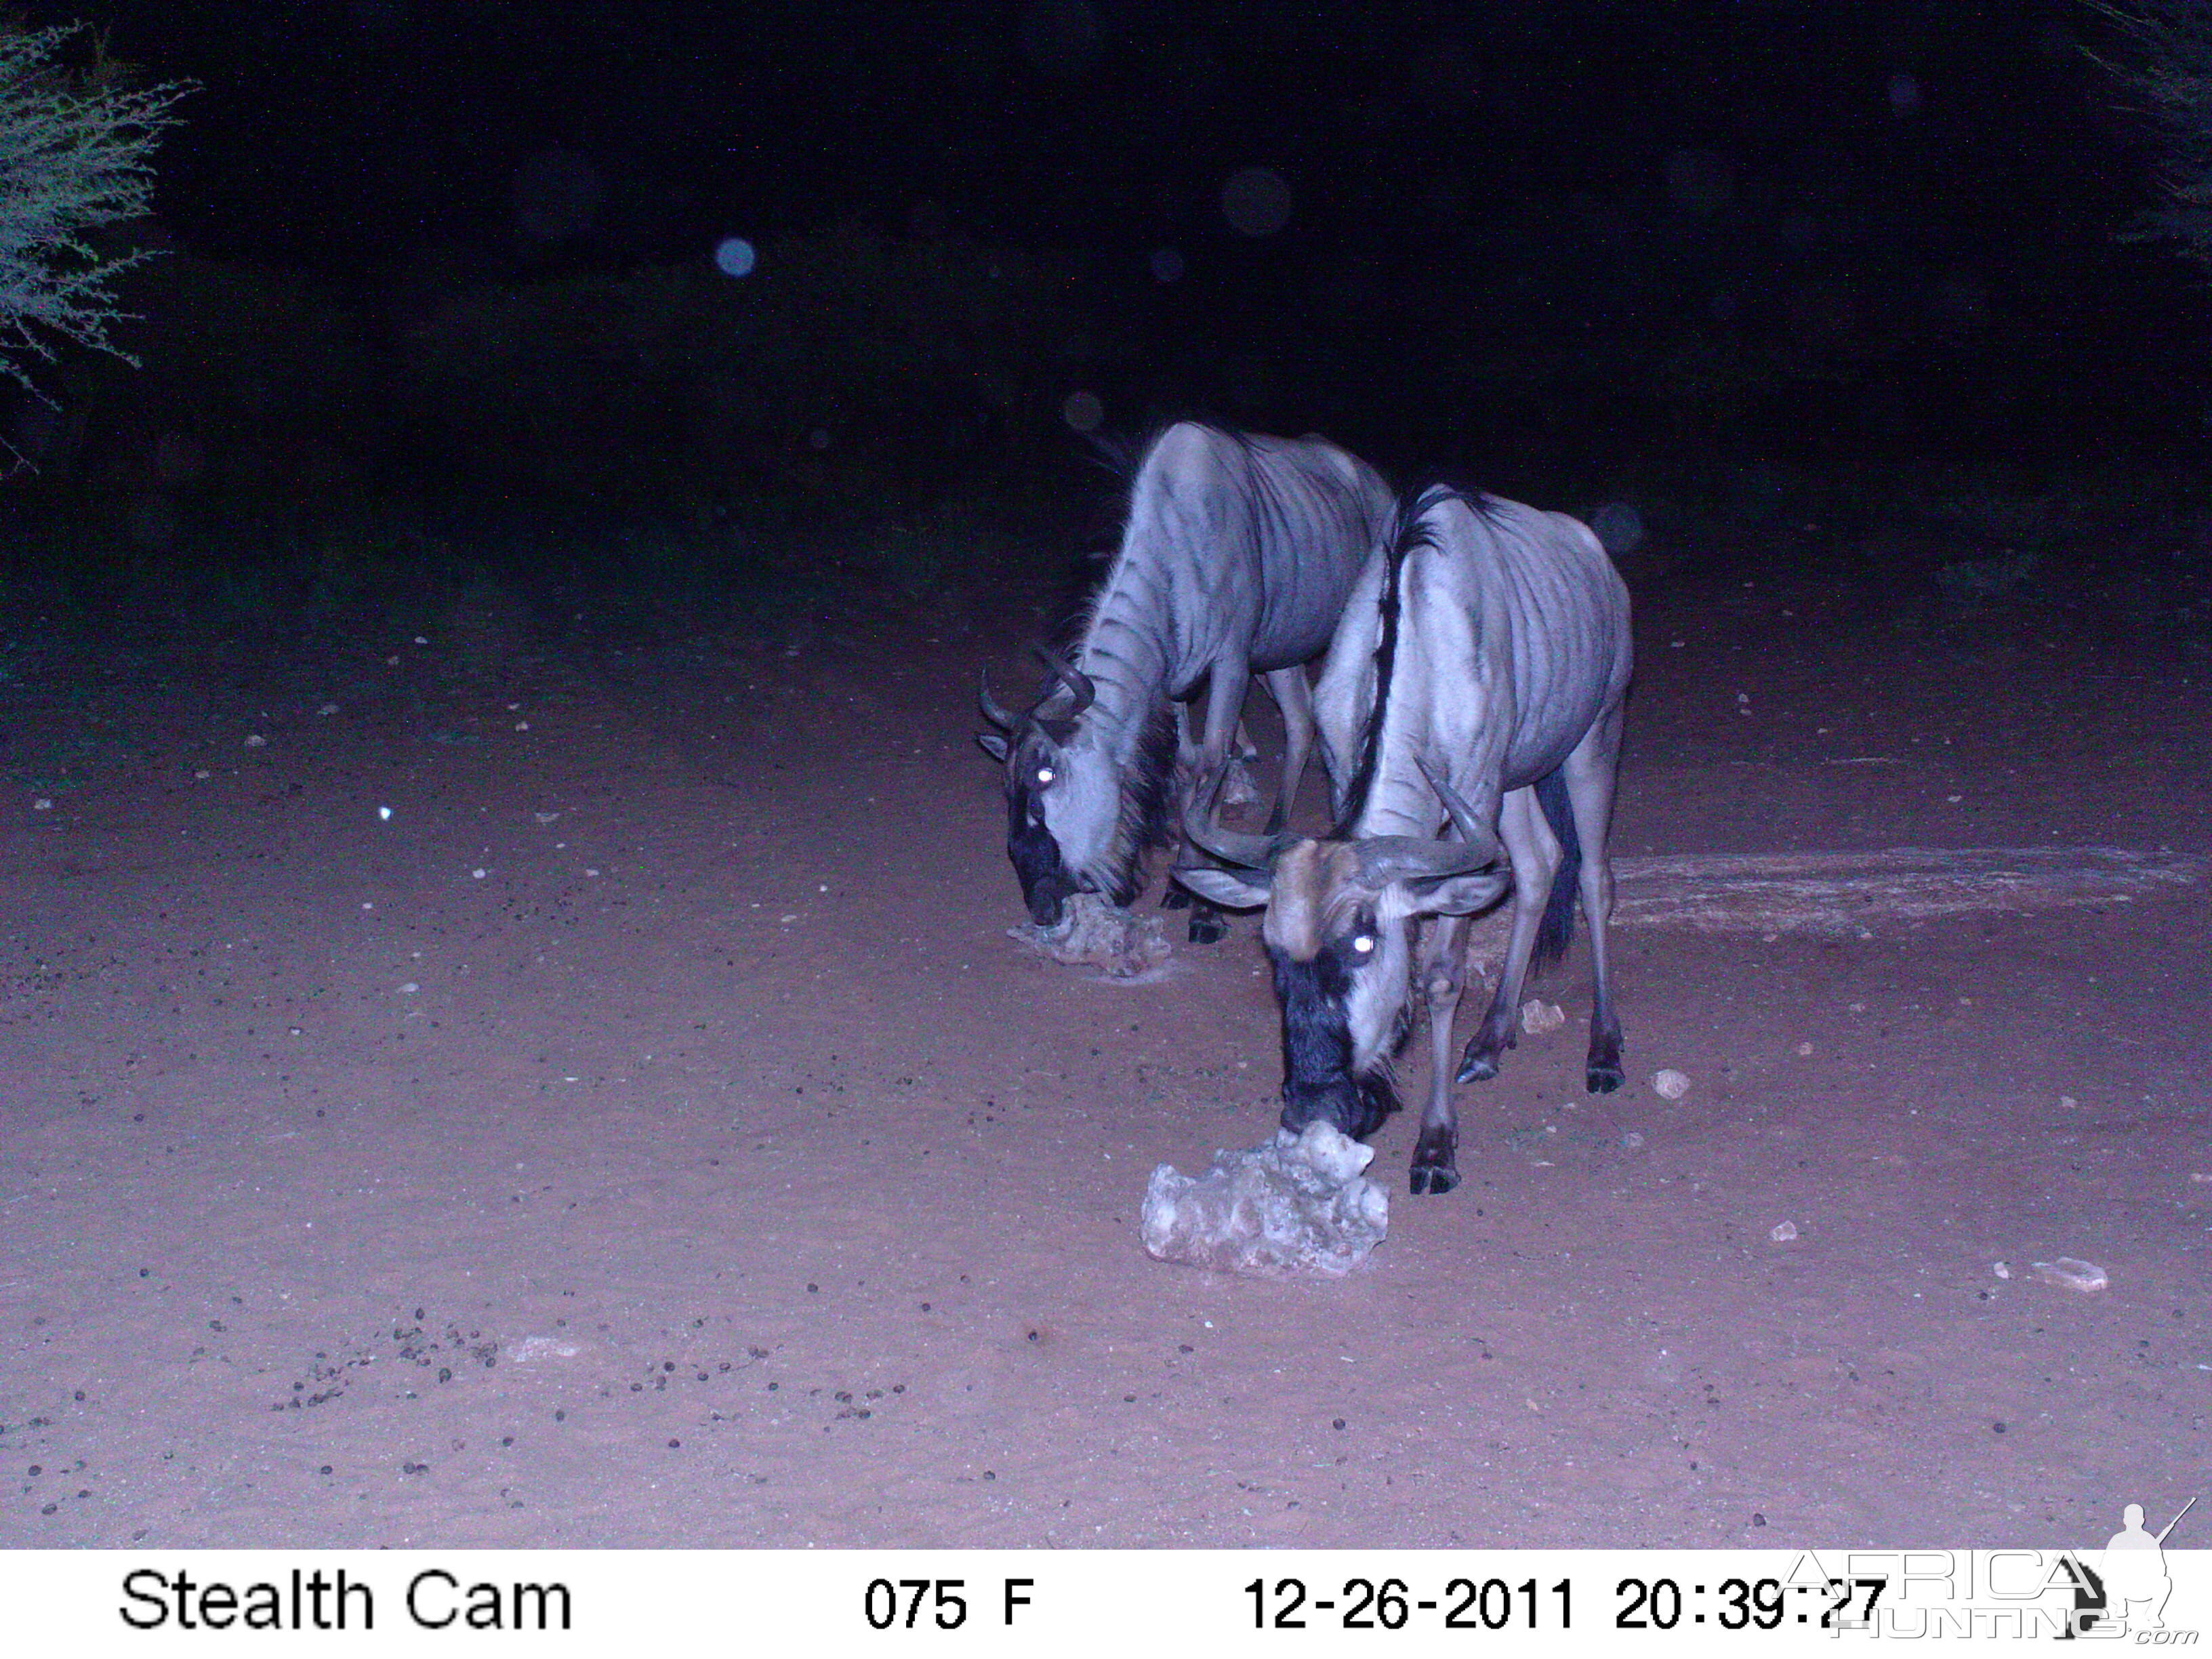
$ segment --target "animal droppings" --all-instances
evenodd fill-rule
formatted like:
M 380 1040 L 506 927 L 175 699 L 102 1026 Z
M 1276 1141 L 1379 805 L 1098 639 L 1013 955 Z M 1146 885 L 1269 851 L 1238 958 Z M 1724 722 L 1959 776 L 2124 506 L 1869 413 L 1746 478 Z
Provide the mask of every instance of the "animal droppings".
M 2033 1263 L 2033 1269 L 2039 1278 L 2047 1284 L 2085 1292 L 2101 1291 L 2108 1286 L 2109 1279 L 2106 1271 L 2095 1264 L 2077 1258 L 2060 1257 L 2051 1261 Z
M 1094 967 L 1111 979 L 1133 979 L 1154 971 L 1164 964 L 1172 952 L 1159 919 L 1153 915 L 1139 916 L 1124 908 L 1109 905 L 1100 895 L 1081 893 L 1068 900 L 1063 921 L 1056 927 L 1042 928 L 1031 925 L 1008 929 L 1008 937 L 1066 965 Z
M 1387 1233 L 1389 1201 L 1385 1189 L 1363 1174 L 1375 1152 L 1325 1122 L 1315 1122 L 1297 1135 L 1282 1129 L 1269 1141 L 1249 1152 L 1218 1151 L 1206 1174 L 1189 1178 L 1164 1163 L 1152 1172 L 1140 1214 L 1140 1234 L 1146 1251 L 1156 1259 L 1206 1268 L 1257 1274 L 1347 1273 L 1362 1264 Z
M 1559 1006 L 1532 998 L 1524 1004 L 1521 1011 L 1521 1025 L 1524 1033 L 1534 1036 L 1547 1033 L 1563 1025 L 1565 1019 L 1565 1012 Z
M 1686 1074 L 1674 1069 L 1662 1069 L 1654 1074 L 1650 1083 L 1654 1091 L 1665 1099 L 1677 1102 L 1686 1097 L 1691 1088 L 1691 1080 Z

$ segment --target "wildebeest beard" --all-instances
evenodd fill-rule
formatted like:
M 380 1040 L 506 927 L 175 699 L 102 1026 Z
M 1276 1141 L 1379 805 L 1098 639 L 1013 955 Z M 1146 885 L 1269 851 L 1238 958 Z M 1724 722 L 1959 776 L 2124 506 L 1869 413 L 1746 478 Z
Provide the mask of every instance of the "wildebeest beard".
M 1059 925 L 1066 900 L 1079 889 L 1063 862 L 1057 842 L 1033 808 L 1034 793 L 1026 787 L 1012 787 L 1007 791 L 1009 857 L 1016 870 L 1025 903 L 1034 923 L 1042 928 Z
M 1346 1010 L 1352 976 L 1341 945 L 1329 945 L 1310 960 L 1299 960 L 1271 945 L 1269 952 L 1282 1020 L 1283 1079 L 1281 1125 L 1296 1133 L 1315 1121 L 1326 1121 L 1352 1139 L 1364 1139 L 1377 1131 L 1399 1104 L 1388 1058 L 1380 1058 L 1370 1071 L 1356 1076 L 1352 1071 L 1352 1046 Z M 1385 1054 L 1402 1040 L 1410 1023 L 1402 1013 Z

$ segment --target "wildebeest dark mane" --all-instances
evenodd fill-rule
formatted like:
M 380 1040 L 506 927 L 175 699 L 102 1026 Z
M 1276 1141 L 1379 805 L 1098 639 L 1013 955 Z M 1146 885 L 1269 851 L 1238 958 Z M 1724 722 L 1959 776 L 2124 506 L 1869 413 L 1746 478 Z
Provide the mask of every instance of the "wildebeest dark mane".
M 1417 549 L 1436 545 L 1425 521 L 1427 512 L 1444 500 L 1459 499 L 1487 520 L 1494 514 L 1497 503 L 1486 492 L 1438 480 L 1401 495 L 1390 536 L 1379 604 L 1381 624 L 1376 654 L 1375 690 L 1360 736 L 1358 761 L 1332 836 L 1338 839 L 1347 839 L 1364 810 L 1376 776 L 1395 668 L 1402 607 L 1402 571 L 1405 560 Z
M 1109 895 L 1116 904 L 1128 905 L 1144 884 L 1146 856 L 1154 849 L 1168 845 L 1173 837 L 1176 817 L 1173 800 L 1178 758 L 1177 731 L 1171 705 L 1163 700 L 1147 717 L 1132 761 L 1122 771 L 1119 815 L 1109 857 Z

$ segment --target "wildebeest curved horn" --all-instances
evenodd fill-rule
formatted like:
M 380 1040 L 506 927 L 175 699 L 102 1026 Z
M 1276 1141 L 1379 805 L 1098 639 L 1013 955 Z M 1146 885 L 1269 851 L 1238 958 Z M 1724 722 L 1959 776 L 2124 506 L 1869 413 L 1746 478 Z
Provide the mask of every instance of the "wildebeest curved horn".
M 1067 685 L 1077 701 L 1068 713 L 1069 719 L 1083 713 L 1095 699 L 1095 687 L 1090 678 L 1073 667 L 1066 659 L 1048 647 L 1040 645 L 1034 647 L 1039 658 L 1054 674 Z
M 1498 863 L 1504 854 L 1493 840 L 1488 846 L 1412 836 L 1379 836 L 1354 842 L 1361 872 L 1367 881 L 1378 884 L 1393 880 L 1439 880 L 1482 871 Z
M 1224 864 L 1249 870 L 1270 870 L 1278 854 L 1293 838 L 1287 835 L 1263 836 L 1231 830 L 1203 821 L 1195 800 L 1186 807 L 1182 823 L 1186 841 Z
M 1487 849 L 1487 862 L 1504 859 L 1504 851 L 1495 833 L 1478 818 L 1471 807 L 1451 787 L 1439 769 L 1431 768 L 1425 758 L 1416 756 L 1416 765 L 1447 811 L 1464 844 Z
M 1011 732 L 1019 725 L 1021 717 L 1000 706 L 988 688 L 987 672 L 979 676 L 979 706 L 985 718 L 1002 731 Z

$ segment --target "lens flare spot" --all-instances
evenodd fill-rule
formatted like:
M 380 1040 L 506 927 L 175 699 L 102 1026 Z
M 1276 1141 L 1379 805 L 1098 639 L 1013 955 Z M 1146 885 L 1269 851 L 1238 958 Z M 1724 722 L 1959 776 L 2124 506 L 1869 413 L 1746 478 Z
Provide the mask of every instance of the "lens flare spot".
M 1102 425 L 1104 416 L 1103 404 L 1096 395 L 1087 391 L 1079 391 L 1070 394 L 1064 401 L 1061 409 L 1062 417 L 1072 429 L 1086 434 L 1096 431 Z
M 1291 188 L 1280 173 L 1269 167 L 1245 167 L 1231 175 L 1222 188 L 1221 211 L 1232 228 L 1244 235 L 1258 239 L 1280 232 L 1291 219 L 1293 204 Z
M 746 239 L 733 236 L 722 239 L 716 246 L 714 255 L 715 265 L 724 275 L 734 278 L 751 274 L 757 264 L 757 251 L 753 244 Z

